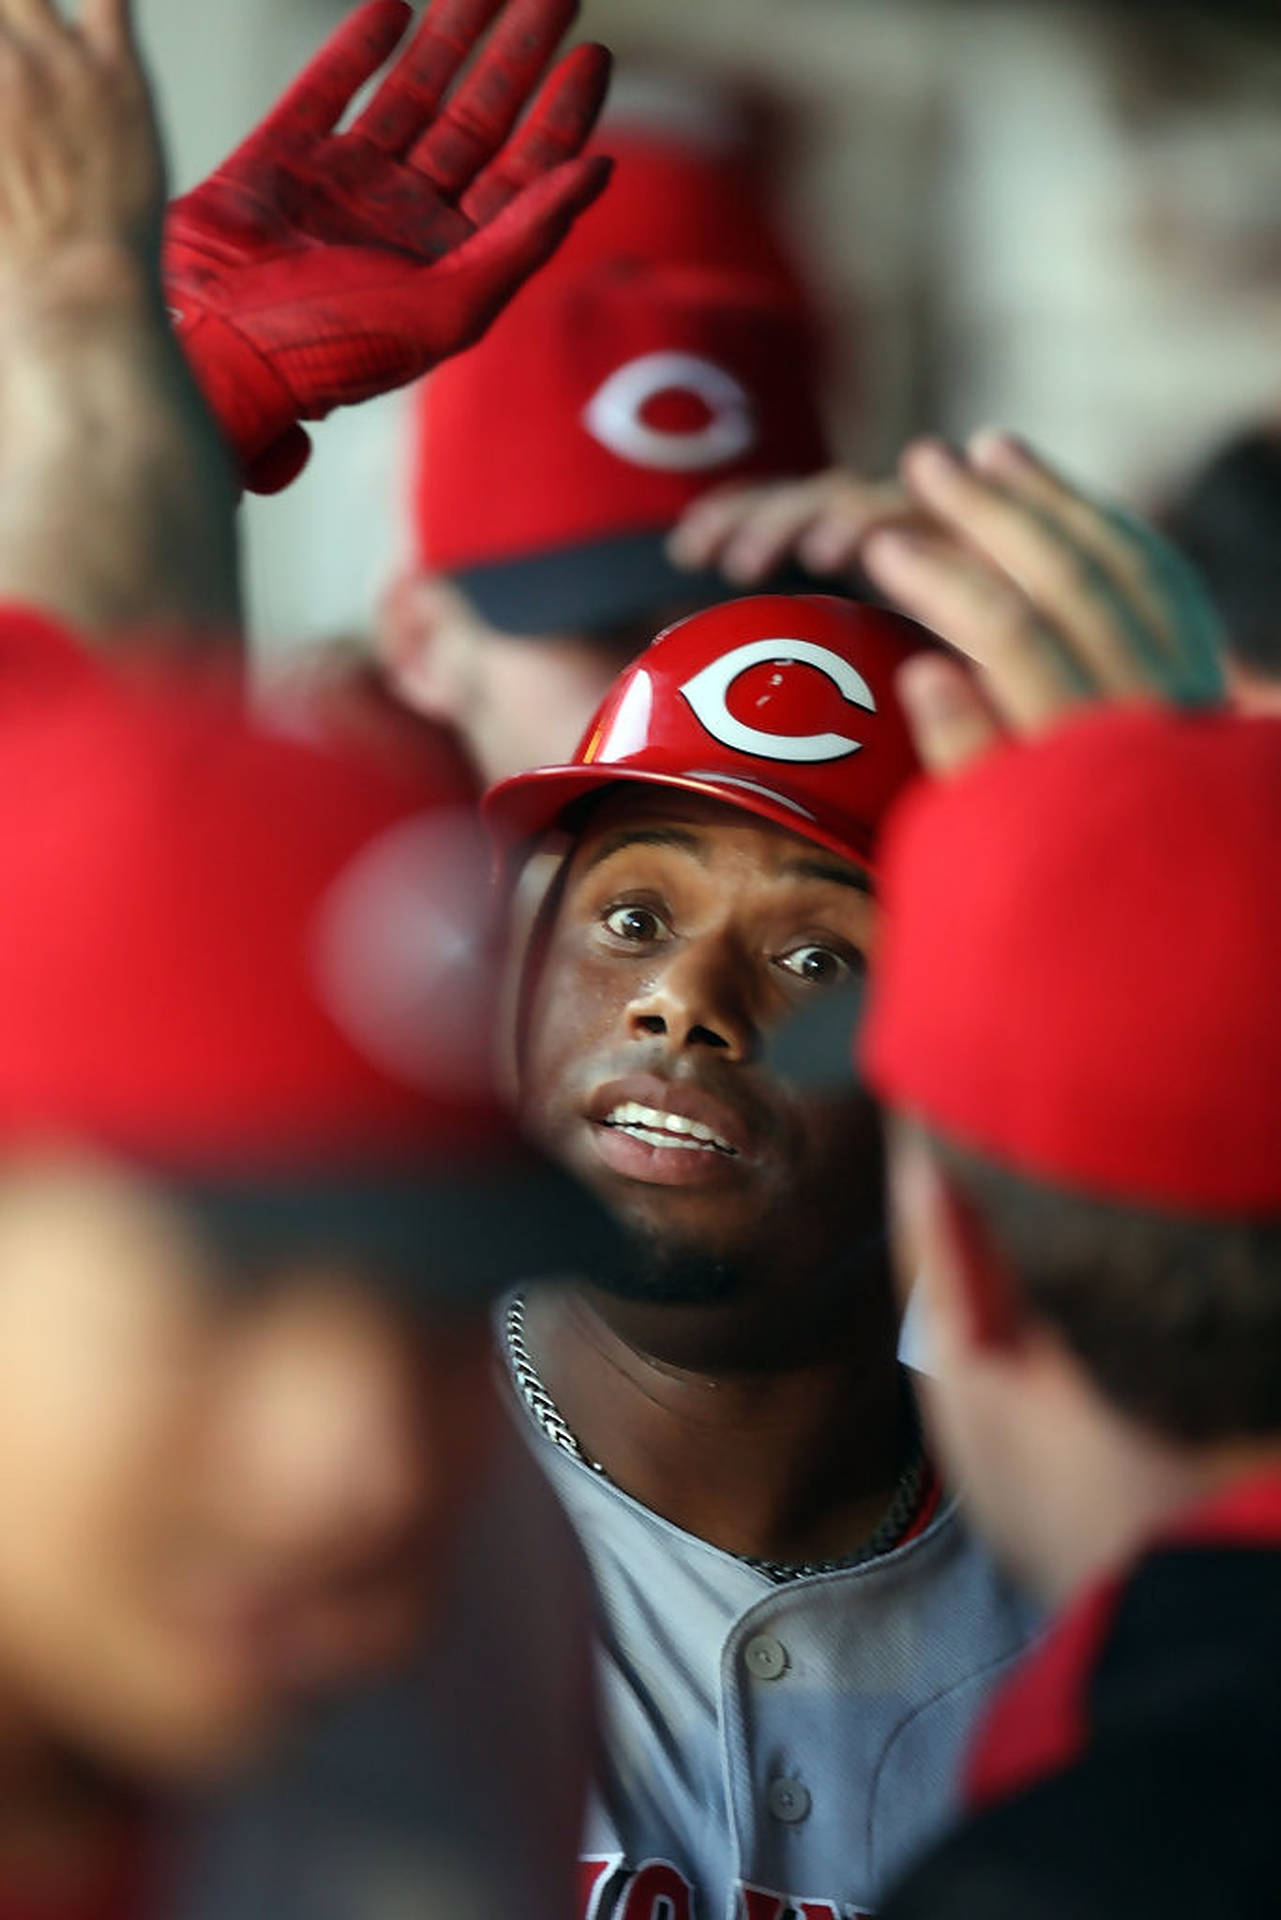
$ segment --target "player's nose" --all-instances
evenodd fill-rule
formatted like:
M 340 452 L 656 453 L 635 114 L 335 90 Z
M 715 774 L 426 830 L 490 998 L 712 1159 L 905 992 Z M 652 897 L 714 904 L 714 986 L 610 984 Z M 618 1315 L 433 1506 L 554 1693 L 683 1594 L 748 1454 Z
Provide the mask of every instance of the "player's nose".
M 629 1038 L 663 1037 L 671 1054 L 707 1049 L 737 1063 L 752 1060 L 760 1050 L 761 1032 L 752 1002 L 752 971 L 750 962 L 732 938 L 720 934 L 686 942 L 660 966 L 626 1008 Z

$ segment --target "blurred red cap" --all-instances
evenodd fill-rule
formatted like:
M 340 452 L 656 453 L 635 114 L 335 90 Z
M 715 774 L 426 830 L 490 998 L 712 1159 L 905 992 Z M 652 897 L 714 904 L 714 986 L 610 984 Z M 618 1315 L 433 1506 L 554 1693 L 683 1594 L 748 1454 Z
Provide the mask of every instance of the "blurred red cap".
M 89 670 L 75 685 L 0 717 L 0 745 L 10 805 L 0 829 L 0 1121 L 0 1143 L 41 1136 L 84 1136 L 180 1167 L 225 1172 L 404 1164 L 486 1121 L 488 1063 L 479 982 L 487 977 L 485 904 L 467 844 L 465 817 L 441 806 L 428 771 L 416 791 L 386 781 L 352 758 L 340 759 L 248 726 L 229 680 L 160 678 L 129 689 Z M 397 1010 L 386 971 L 403 961 Z
M 653 134 L 617 130 L 602 142 L 616 161 L 609 188 L 477 346 L 434 373 L 419 395 L 413 504 L 418 563 L 457 578 L 490 623 L 513 632 L 580 631 L 645 616 L 724 591 L 674 568 L 664 558 L 663 537 L 695 497 L 724 481 L 812 472 L 828 459 L 816 398 L 816 337 L 808 302 L 772 229 L 752 166 L 743 155 Z
M 958 780 L 915 789 L 888 825 L 882 871 L 883 920 L 862 1047 L 865 1074 L 883 1099 L 952 1139 L 1020 1172 L 1097 1196 L 1183 1214 L 1268 1217 L 1281 1212 L 1281 1001 L 1277 989 L 1281 912 L 1275 852 L 1281 841 L 1281 721 L 1129 708 L 1087 716 L 1040 743 L 1001 749 Z
M 424 758 L 412 783 L 392 780 L 363 761 L 274 735 L 244 717 L 240 686 L 224 673 L 170 665 L 124 683 L 86 659 L 58 632 L 16 615 L 0 620 L 0 759 L 7 798 L 0 833 L 0 1156 L 91 1148 L 138 1163 L 170 1180 L 238 1189 L 250 1214 L 265 1190 L 290 1190 L 289 1219 L 305 1235 L 374 1236 L 405 1263 L 439 1262 L 449 1285 L 493 1287 L 594 1253 L 602 1216 L 573 1185 L 527 1153 L 493 1087 L 493 968 L 487 867 L 472 812 L 449 804 L 451 780 Z

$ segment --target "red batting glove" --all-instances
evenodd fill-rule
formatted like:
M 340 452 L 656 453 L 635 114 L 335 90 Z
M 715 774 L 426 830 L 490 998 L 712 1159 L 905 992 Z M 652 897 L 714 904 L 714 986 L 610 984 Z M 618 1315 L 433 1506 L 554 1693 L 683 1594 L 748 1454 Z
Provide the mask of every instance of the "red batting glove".
M 608 178 L 608 160 L 580 156 L 607 91 L 609 56 L 602 46 L 581 46 L 557 63 L 518 130 L 514 125 L 577 8 L 573 0 L 435 0 L 397 64 L 348 131 L 333 131 L 352 98 L 395 48 L 412 12 L 404 0 L 367 0 L 342 24 L 264 122 L 221 168 L 168 210 L 164 268 L 169 304 L 188 360 L 252 488 L 274 492 L 301 471 L 311 446 L 299 423 L 403 385 L 476 340 L 530 274 L 547 259 Z M 443 95 L 497 11 L 499 23 L 443 111 Z

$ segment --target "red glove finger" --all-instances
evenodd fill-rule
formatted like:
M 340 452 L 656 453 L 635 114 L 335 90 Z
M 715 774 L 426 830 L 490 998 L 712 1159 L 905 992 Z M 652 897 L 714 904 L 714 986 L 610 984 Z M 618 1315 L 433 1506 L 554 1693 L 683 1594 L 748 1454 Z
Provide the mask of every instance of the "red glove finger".
M 578 154 L 592 132 L 607 94 L 612 61 L 607 49 L 596 44 L 578 47 L 558 63 L 538 95 L 524 124 L 491 164 L 476 177 L 461 203 L 461 211 L 478 228 L 487 224 L 516 194 L 545 172 Z
M 309 436 L 301 426 L 295 425 L 262 453 L 248 463 L 244 475 L 244 483 L 248 490 L 261 495 L 271 495 L 283 490 L 300 474 L 310 458 L 312 446 Z
M 343 114 L 355 93 L 374 75 L 399 42 L 413 13 L 406 0 L 365 0 L 334 32 L 233 158 L 250 157 L 261 145 L 272 145 L 285 135 L 328 133 Z
M 551 257 L 578 216 L 604 191 L 613 165 L 606 156 L 594 155 L 571 160 L 543 175 L 525 189 L 469 242 L 434 270 L 434 280 L 442 295 L 452 287 L 451 298 L 472 316 L 467 338 L 460 345 L 473 344 L 526 280 Z
M 403 155 L 432 118 L 452 80 L 499 9 L 504 0 L 435 0 L 397 65 L 350 129 L 388 155 Z
M 447 197 L 457 196 L 498 152 L 577 12 L 577 0 L 511 0 L 473 68 L 436 122 L 428 128 L 410 154 L 410 166 L 430 178 Z

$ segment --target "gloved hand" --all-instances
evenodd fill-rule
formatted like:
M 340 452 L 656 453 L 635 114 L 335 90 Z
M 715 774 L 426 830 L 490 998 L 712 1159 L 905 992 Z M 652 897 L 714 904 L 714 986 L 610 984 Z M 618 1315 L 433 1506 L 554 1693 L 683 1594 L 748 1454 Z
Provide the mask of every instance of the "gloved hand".
M 578 10 L 573 0 L 435 0 L 394 68 L 347 131 L 334 129 L 355 94 L 395 48 L 412 13 L 405 0 L 365 0 L 338 29 L 261 125 L 216 172 L 168 210 L 164 267 L 168 300 L 187 358 L 252 488 L 269 493 L 288 483 L 307 461 L 310 443 L 299 423 L 403 385 L 476 340 L 529 275 L 544 262 L 608 178 L 608 160 L 580 155 L 606 95 L 610 55 L 599 45 L 581 46 L 557 63 L 517 132 L 512 130 L 548 59 Z M 446 106 L 443 95 L 497 12 L 498 25 Z

